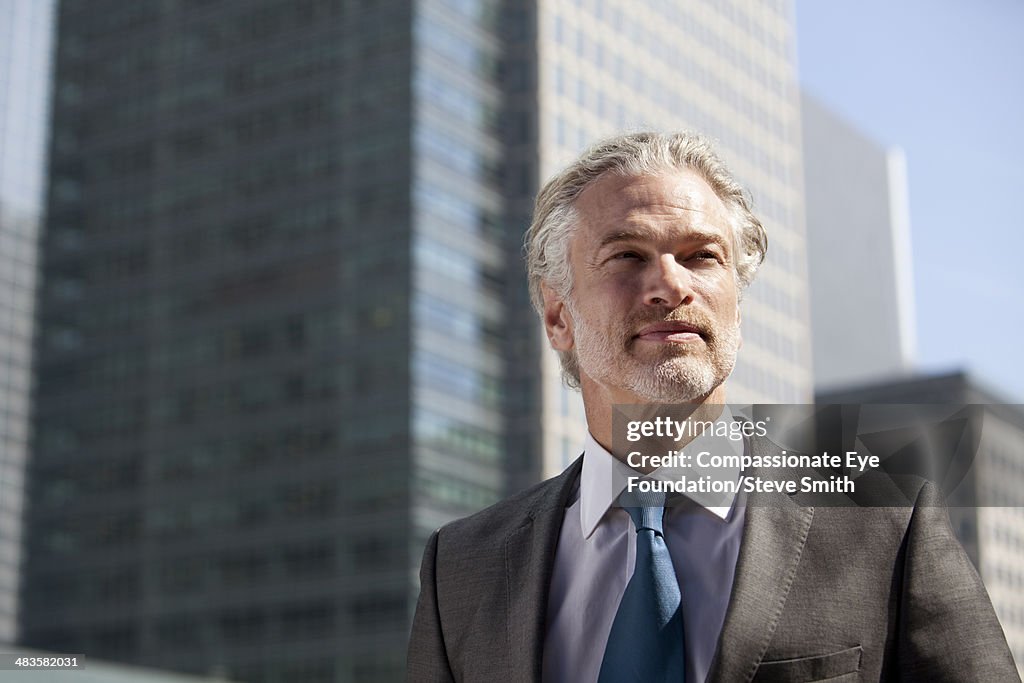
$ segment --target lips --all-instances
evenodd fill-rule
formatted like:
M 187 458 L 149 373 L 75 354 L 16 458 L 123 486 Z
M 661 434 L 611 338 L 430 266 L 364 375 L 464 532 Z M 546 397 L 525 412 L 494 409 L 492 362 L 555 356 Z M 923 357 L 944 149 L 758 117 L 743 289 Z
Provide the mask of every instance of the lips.
M 644 341 L 678 343 L 683 343 L 701 340 L 705 337 L 704 331 L 696 325 L 680 321 L 664 321 L 644 326 L 634 338 Z

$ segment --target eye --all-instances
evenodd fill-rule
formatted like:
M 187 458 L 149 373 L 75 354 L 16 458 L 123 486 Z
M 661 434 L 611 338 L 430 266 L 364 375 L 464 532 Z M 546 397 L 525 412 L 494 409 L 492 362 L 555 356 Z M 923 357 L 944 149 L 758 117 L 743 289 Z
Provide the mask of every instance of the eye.
M 707 261 L 713 261 L 720 262 L 721 260 L 720 256 L 715 252 L 710 250 L 702 250 L 697 252 L 696 252 L 690 256 L 690 260 Z
M 612 260 L 638 260 L 642 259 L 641 255 L 634 251 L 628 250 L 619 252 L 611 256 Z

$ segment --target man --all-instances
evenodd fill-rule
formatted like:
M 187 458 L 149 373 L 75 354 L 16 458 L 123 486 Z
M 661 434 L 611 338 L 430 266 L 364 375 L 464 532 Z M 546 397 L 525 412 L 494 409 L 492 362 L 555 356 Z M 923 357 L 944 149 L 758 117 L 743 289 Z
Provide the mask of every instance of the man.
M 527 241 L 527 264 L 532 296 L 568 383 L 582 391 L 588 428 L 584 455 L 559 476 L 433 534 L 421 567 L 421 589 L 409 651 L 408 674 L 411 681 L 806 681 L 938 680 L 1007 681 L 1020 680 L 984 588 L 955 539 L 932 485 L 921 486 L 916 506 L 901 508 L 839 508 L 802 506 L 785 496 L 769 505 L 755 495 L 722 508 L 693 502 L 665 509 L 663 500 L 646 500 L 623 508 L 615 502 L 624 453 L 612 445 L 612 405 L 686 403 L 698 414 L 724 419 L 725 385 L 741 344 L 739 299 L 765 256 L 766 238 L 741 189 L 702 138 L 684 134 L 639 133 L 614 138 L 593 148 L 541 190 Z M 753 437 L 742 446 L 752 453 L 769 452 L 773 444 Z

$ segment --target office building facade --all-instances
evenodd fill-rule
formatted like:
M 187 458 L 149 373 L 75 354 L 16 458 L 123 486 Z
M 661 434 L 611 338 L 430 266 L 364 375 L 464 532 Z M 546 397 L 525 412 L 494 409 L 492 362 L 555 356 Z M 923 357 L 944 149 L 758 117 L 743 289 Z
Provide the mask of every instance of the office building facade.
M 914 361 L 915 331 L 908 200 L 905 158 L 899 148 L 885 149 L 806 92 L 801 96 L 803 148 L 806 184 L 807 232 L 813 350 L 813 374 L 816 387 L 826 390 L 847 385 L 911 375 Z
M 60 8 L 50 186 L 40 316 L 38 390 L 22 635 L 29 646 L 246 681 L 395 680 L 401 673 L 411 591 L 412 307 L 412 9 L 406 2 L 62 2 Z
M 737 398 L 796 401 L 809 394 L 798 123 L 789 2 L 741 3 L 654 3 L 600 2 L 275 0 L 103 3 L 66 0 L 61 4 L 39 358 L 23 639 L 27 645 L 251 681 L 400 681 L 420 555 L 428 534 L 444 522 L 479 509 L 551 471 L 585 429 L 571 396 L 563 392 L 526 293 L 520 246 L 538 184 L 586 140 L 632 124 L 705 128 L 753 190 L 771 236 L 772 257 L 746 299 L 744 364 L 736 374 Z M 669 78 L 691 31 L 700 36 L 684 87 Z M 578 58 L 567 36 L 601 36 Z M 616 43 L 612 29 L 627 18 L 632 28 Z M 590 65 L 598 43 L 609 61 Z

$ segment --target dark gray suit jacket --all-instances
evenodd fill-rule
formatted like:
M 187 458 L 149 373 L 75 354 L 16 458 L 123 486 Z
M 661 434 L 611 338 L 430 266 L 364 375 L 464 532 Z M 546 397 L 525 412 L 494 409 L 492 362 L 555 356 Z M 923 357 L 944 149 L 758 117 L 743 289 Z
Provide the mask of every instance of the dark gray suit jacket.
M 914 508 L 806 507 L 785 498 L 750 497 L 731 599 L 708 681 L 714 683 L 754 682 L 969 681 L 1021 681 L 981 580 L 955 538 L 934 486 L 926 483 L 919 491 Z M 408 654 L 408 680 L 415 683 L 439 681 L 498 681 L 502 683 L 540 681 L 549 585 L 564 511 L 582 467 L 581 457 L 564 473 L 470 517 L 449 524 L 431 535 L 421 565 L 421 587 Z

